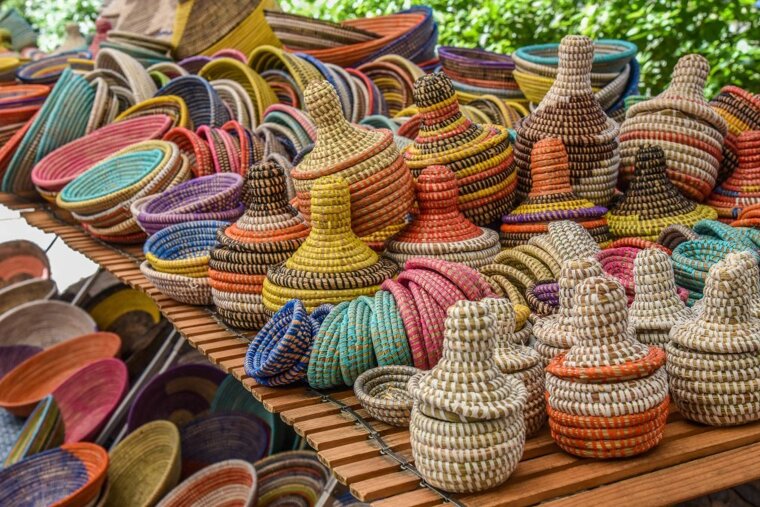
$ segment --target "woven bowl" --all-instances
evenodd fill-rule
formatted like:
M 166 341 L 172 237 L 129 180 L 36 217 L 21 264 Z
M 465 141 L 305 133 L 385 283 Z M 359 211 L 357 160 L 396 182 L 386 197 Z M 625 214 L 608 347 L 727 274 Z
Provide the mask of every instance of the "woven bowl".
M 57 507 L 75 507 L 88 505 L 96 499 L 105 478 L 109 462 L 108 455 L 102 447 L 88 443 L 67 444 L 67 445 L 38 454 L 0 471 L 0 504 L 7 506 L 53 505 Z
M 127 391 L 128 385 L 128 377 L 126 365 L 119 359 L 109 358 L 94 362 L 77 371 L 52 392 L 62 416 L 65 428 L 65 442 L 69 443 L 90 440 L 94 438 L 110 417 Z
M 42 278 L 46 279 L 50 277 L 50 264 L 46 254 L 40 247 L 30 241 L 24 240 L 14 240 L 0 243 L 0 288 L 32 278 Z
M 253 414 L 239 413 L 213 413 L 205 416 L 197 417 L 182 427 L 180 432 L 182 445 L 182 477 L 186 478 L 209 465 L 232 459 L 238 459 L 252 463 L 267 456 L 270 438 L 270 428 L 264 420 Z
M 258 480 L 258 501 L 260 505 L 315 505 L 329 476 L 329 472 L 319 461 L 315 452 L 311 451 L 288 451 L 262 459 L 254 464 Z
M 28 345 L 11 345 L 9 346 L 0 346 L 0 379 L 1 379 L 18 365 L 27 359 L 44 350 L 40 347 Z
M 11 448 L 6 454 L 4 466 L 7 467 L 19 462 L 27 457 L 62 445 L 64 437 L 64 427 L 60 412 L 52 395 L 48 395 L 36 406 L 26 421 Z M 16 421 L 20 421 L 6 411 L 1 411 Z
M 252 464 L 242 460 L 234 459 L 220 462 L 209 466 L 197 472 L 176 487 L 159 503 L 157 507 L 201 507 L 221 505 L 232 507 L 252 507 L 256 504 L 257 488 L 257 480 L 256 471 Z
M 46 347 L 56 344 L 66 339 L 94 332 L 97 328 L 94 320 L 83 310 L 71 304 L 59 301 L 33 301 L 16 307 L 0 316 L 0 327 L 3 331 L 0 341 L 0 345 L 22 344 Z
M 130 408 L 127 420 L 128 431 L 132 431 L 148 422 L 158 419 L 165 419 L 173 422 L 180 427 L 197 416 L 207 413 L 219 386 L 226 376 L 224 372 L 213 366 L 206 364 L 187 364 L 174 367 L 158 375 L 145 385 L 136 396 Z
M 200 278 L 207 276 L 209 257 L 210 250 L 216 245 L 216 239 L 217 231 L 228 225 L 228 222 L 213 220 L 194 222 L 186 222 L 170 226 L 151 236 L 145 244 L 143 249 L 147 260 L 153 269 L 162 272 Z
M 108 474 L 108 489 L 105 505 L 113 506 L 150 507 L 154 505 L 179 482 L 181 462 L 180 457 L 180 438 L 178 428 L 170 421 L 153 421 L 132 432 L 109 452 L 110 463 Z
M 174 79 L 156 93 L 156 97 L 170 95 L 182 97 L 190 112 L 190 119 L 196 129 L 204 125 L 215 127 L 220 127 L 232 119 L 226 106 L 209 82 L 199 76 L 189 75 Z
M 0 290 L 0 315 L 19 305 L 33 301 L 44 300 L 49 300 L 57 294 L 57 287 L 54 281 L 49 279 L 29 279 L 9 285 Z
M 119 351 L 121 342 L 118 336 L 112 333 L 98 332 L 73 338 L 53 346 L 31 357 L 20 364 L 0 380 L 0 407 L 7 409 L 16 415 L 27 416 L 41 399 L 51 393 L 79 369 L 94 361 L 115 356 Z
M 358 400 L 371 416 L 388 424 L 396 426 L 408 426 L 412 408 L 413 400 L 406 389 L 407 380 L 422 370 L 409 366 L 383 366 L 368 370 L 360 375 L 354 383 L 354 391 Z

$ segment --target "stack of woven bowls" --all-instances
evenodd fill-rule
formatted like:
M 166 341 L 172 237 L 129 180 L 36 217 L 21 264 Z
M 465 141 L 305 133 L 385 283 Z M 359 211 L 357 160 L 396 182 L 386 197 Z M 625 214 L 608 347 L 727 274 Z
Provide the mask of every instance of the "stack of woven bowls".
M 251 167 L 246 185 L 248 189 L 245 193 L 248 209 L 238 221 L 218 233 L 218 244 L 211 253 L 209 275 L 214 302 L 221 317 L 227 324 L 245 329 L 259 329 L 265 324 L 271 314 L 264 307 L 261 296 L 262 288 L 267 269 L 271 265 L 286 261 L 298 249 L 310 232 L 300 213 L 287 202 L 285 177 L 283 169 L 275 163 L 265 162 Z
M 603 276 L 601 265 L 593 257 L 584 259 L 570 260 L 563 262 L 558 282 L 559 286 L 559 308 L 556 314 L 537 319 L 533 327 L 533 334 L 536 340 L 534 347 L 541 357 L 544 365 L 548 364 L 553 358 L 571 348 L 575 343 L 574 315 L 575 293 L 580 283 L 589 278 Z
M 704 97 L 704 87 L 710 68 L 706 59 L 699 55 L 691 54 L 680 58 L 673 71 L 670 86 L 658 96 L 631 106 L 621 127 L 620 134 L 621 162 L 621 179 L 626 183 L 634 173 L 634 164 L 640 147 L 654 142 L 659 144 L 665 153 L 667 164 L 667 175 L 683 194 L 696 201 L 703 201 L 715 186 L 721 161 L 724 138 L 727 132 L 727 125 L 723 118 L 708 105 Z
M 415 183 L 418 211 L 412 222 L 387 242 L 385 254 L 401 266 L 410 258 L 419 256 L 440 258 L 447 261 L 461 263 L 476 269 L 490 263 L 499 251 L 498 235 L 492 230 L 478 227 L 468 220 L 458 208 L 457 198 L 459 190 L 455 175 L 444 166 L 432 166 L 423 170 Z
M 658 347 L 644 345 L 637 341 L 629 328 L 625 292 L 619 283 L 604 277 L 591 277 L 580 283 L 575 290 L 572 324 L 574 345 L 565 353 L 553 359 L 546 368 L 547 406 L 551 434 L 557 445 L 568 453 L 583 457 L 598 458 L 620 458 L 633 456 L 645 452 L 658 444 L 662 438 L 668 414 L 669 400 L 664 351 Z
M 291 172 L 296 189 L 298 208 L 309 221 L 313 221 L 313 203 L 312 188 L 318 178 L 330 175 L 338 177 L 349 184 L 351 203 L 351 227 L 358 237 L 363 237 L 403 222 L 413 203 L 413 182 L 410 172 L 400 155 L 390 131 L 362 129 L 351 125 L 344 117 L 334 88 L 327 81 L 318 81 L 309 85 L 306 91 L 307 108 L 317 127 L 317 139 L 313 148 Z
M 660 146 L 647 144 L 640 147 L 636 155 L 636 170 L 628 188 L 621 200 L 614 205 L 606 216 L 610 231 L 615 238 L 632 237 L 655 241 L 666 226 L 680 224 L 690 227 L 705 218 L 717 218 L 715 209 L 691 201 L 682 195 L 666 175 L 666 154 Z
M 723 154 L 718 176 L 718 183 L 725 181 L 735 170 L 739 162 L 736 142 L 738 137 L 744 132 L 751 130 L 760 130 L 760 97 L 740 88 L 733 86 L 725 86 L 709 103 L 710 107 L 722 117 L 726 123 L 728 128 L 724 142 L 722 154 Z
M 526 388 L 517 377 L 502 375 L 493 359 L 496 330 L 495 323 L 484 304 L 464 301 L 451 306 L 447 312 L 443 359 L 429 372 L 417 374 L 409 380 L 408 389 L 414 400 L 410 426 L 410 437 L 415 466 L 428 483 L 443 490 L 460 493 L 481 491 L 501 484 L 511 475 L 522 455 L 525 439 L 525 425 L 523 416 L 527 397 Z
M 522 200 L 531 188 L 530 161 L 534 143 L 546 137 L 558 137 L 563 141 L 569 157 L 571 181 L 576 194 L 598 205 L 606 206 L 613 197 L 618 177 L 619 156 L 617 139 L 619 128 L 615 121 L 607 117 L 594 94 L 591 85 L 594 50 L 593 41 L 587 37 L 570 35 L 563 38 L 558 50 L 559 54 L 557 77 L 537 108 L 517 126 L 517 140 L 515 146 L 515 157 L 519 175 L 518 196 Z
M 629 311 L 629 322 L 631 327 L 635 332 L 637 340 L 643 343 L 652 345 L 663 346 L 668 343 L 670 330 L 676 324 L 690 317 L 691 313 L 679 296 L 675 282 L 671 260 L 667 254 L 657 249 L 647 249 L 638 253 L 634 261 L 634 274 L 636 290 L 635 297 Z
M 210 220 L 204 221 L 185 222 L 167 227 L 150 237 L 143 247 L 147 259 L 140 266 L 141 272 L 164 294 L 180 302 L 197 305 L 207 305 L 212 303 L 211 288 L 208 276 L 210 250 L 215 246 L 217 231 L 226 226 L 229 222 Z
M 569 161 L 566 149 L 560 138 L 546 138 L 535 143 L 530 156 L 532 185 L 528 198 L 509 214 L 502 217 L 501 236 L 502 246 L 512 247 L 527 243 L 531 237 L 548 232 L 548 223 L 558 220 L 571 220 L 577 222 L 592 235 L 598 244 L 605 245 L 610 242 L 609 230 L 604 215 L 608 210 L 574 194 L 571 184 Z
M 442 46 L 437 50 L 444 75 L 450 78 L 455 89 L 461 92 L 478 95 L 490 94 L 503 99 L 519 99 L 523 97 L 523 92 L 519 89 L 518 84 L 513 75 L 515 64 L 510 56 L 477 48 L 473 49 L 448 46 Z
M 26 85 L 18 84 L 16 85 L 0 87 L 0 146 L 2 146 L 36 114 L 50 92 L 50 87 L 43 85 Z
M 546 421 L 544 378 L 544 366 L 538 353 L 531 348 L 515 340 L 514 334 L 515 324 L 515 313 L 509 301 L 505 299 L 485 298 L 482 302 L 490 311 L 495 323 L 494 361 L 501 373 L 518 378 L 525 386 L 527 395 L 525 408 L 523 414 L 525 425 L 526 436 L 530 437 L 539 431 Z
M 319 499 L 330 474 L 326 467 L 320 463 L 316 453 L 312 451 L 290 451 L 276 454 L 260 460 L 254 464 L 258 481 L 258 502 L 264 505 L 313 505 Z
M 668 357 L 667 364 L 671 394 L 680 412 L 686 418 L 706 424 L 720 426 L 744 424 L 760 419 L 760 412 L 758 380 L 760 372 L 760 319 L 751 314 L 750 297 L 753 282 L 747 275 L 749 265 L 758 262 L 752 253 L 733 255 L 711 268 L 706 284 L 703 310 L 692 319 L 673 328 L 667 348 Z
M 745 208 L 753 205 L 760 204 L 760 146 L 760 130 L 754 130 L 741 133 L 736 138 L 733 152 L 736 158 L 735 167 L 723 182 L 716 186 L 707 200 L 706 204 L 717 210 L 719 220 L 726 222 L 736 220 Z
M 723 260 L 726 255 L 733 252 L 738 252 L 747 248 L 747 246 L 717 239 L 707 238 L 702 238 L 681 243 L 673 250 L 672 259 L 675 277 L 678 286 L 687 289 L 690 293 L 686 304 L 691 307 L 702 297 L 709 271 L 713 265 Z
M 446 165 L 457 177 L 459 188 L 459 208 L 469 220 L 480 226 L 489 225 L 513 207 L 516 178 L 514 171 L 514 159 L 506 128 L 495 125 L 480 125 L 473 123 L 462 115 L 451 82 L 445 75 L 439 73 L 422 76 L 415 82 L 414 97 L 421 116 L 421 125 L 414 142 L 404 151 L 404 157 L 414 176 L 419 176 L 424 169 L 432 165 Z
M 389 259 L 381 258 L 357 237 L 352 230 L 351 201 L 349 185 L 343 178 L 332 176 L 324 176 L 315 182 L 311 190 L 311 231 L 305 241 L 287 261 L 271 266 L 263 283 L 262 296 L 264 306 L 271 311 L 276 311 L 291 299 L 301 299 L 309 312 L 324 302 L 336 304 L 363 295 L 373 295 L 383 281 L 394 276 L 399 267 Z
M 68 183 L 56 197 L 56 204 L 73 215 L 91 235 L 106 241 L 125 243 L 134 243 L 143 240 L 145 235 L 130 212 L 131 203 L 142 197 L 158 193 L 183 181 L 189 177 L 189 165 L 186 157 L 180 154 L 176 145 L 163 141 L 145 141 L 128 147 L 97 164 Z

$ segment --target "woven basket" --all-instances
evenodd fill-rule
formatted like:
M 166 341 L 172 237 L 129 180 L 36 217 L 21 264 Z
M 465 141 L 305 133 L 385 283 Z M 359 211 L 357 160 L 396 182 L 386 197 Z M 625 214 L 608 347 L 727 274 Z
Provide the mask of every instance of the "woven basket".
M 408 426 L 412 408 L 413 401 L 406 388 L 407 380 L 421 371 L 416 368 L 408 366 L 384 366 L 369 370 L 359 376 L 354 384 L 354 391 L 363 408 L 374 418 L 383 422 L 396 426 Z
M 728 128 L 724 141 L 722 153 L 723 157 L 720 166 L 717 180 L 719 184 L 723 183 L 737 168 L 739 161 L 737 146 L 737 138 L 744 132 L 754 130 L 760 130 L 760 98 L 745 90 L 734 86 L 725 86 L 709 103 L 710 107 L 722 117 L 727 124 Z
M 180 451 L 180 435 L 175 425 L 168 421 L 154 421 L 136 429 L 109 451 L 108 483 L 106 505 L 146 507 L 154 505 L 179 482 L 181 466 Z
M 154 116 L 159 115 L 168 116 L 171 120 L 171 127 L 176 128 L 192 128 L 192 123 L 188 107 L 183 98 L 175 95 L 163 95 L 158 97 L 154 97 L 137 103 L 123 111 L 119 115 L 115 117 L 115 122 L 119 122 L 147 116 Z
M 203 78 L 196 76 L 189 75 L 174 79 L 156 93 L 156 97 L 167 96 L 178 96 L 184 101 L 188 108 L 192 123 L 196 129 L 202 126 L 220 127 L 232 119 L 227 108 L 212 86 Z
M 44 349 L 40 347 L 29 345 L 12 345 L 8 346 L 0 346 L 0 380 L 8 373 L 21 363 L 40 352 Z
M 38 453 L 61 446 L 64 440 L 64 426 L 60 412 L 52 395 L 48 395 L 39 402 L 26 420 L 13 442 L 9 442 L 12 446 L 5 454 L 4 466 L 8 467 Z M 6 411 L 2 412 L 20 424 L 19 420 Z M 4 423 L 6 430 L 10 429 L 12 422 Z
M 177 486 L 161 500 L 157 507 L 202 507 L 210 505 L 225 505 L 245 507 L 252 507 L 256 505 L 258 481 L 255 468 L 248 462 L 238 459 L 231 459 L 208 466 L 192 475 Z
M 706 204 L 716 209 L 720 220 L 729 221 L 737 219 L 745 207 L 760 204 L 760 190 L 757 184 L 757 174 L 760 168 L 760 130 L 742 132 L 736 137 L 734 152 L 736 156 L 736 163 L 733 171 L 726 175 L 727 179 L 714 188 L 712 193 L 707 200 Z M 758 113 L 760 117 L 760 108 Z
M 140 102 L 148 99 L 156 94 L 156 87 L 143 65 L 130 55 L 118 50 L 107 48 L 100 49 L 95 60 L 95 70 L 100 69 L 113 71 L 122 76 L 126 79 L 135 102 Z
M 316 452 L 310 451 L 291 451 L 281 453 L 262 459 L 254 464 L 258 480 L 258 501 L 265 505 L 287 505 L 291 504 L 304 505 L 316 505 L 329 476 L 329 470 L 319 462 Z
M 42 301 L 29 302 L 18 306 L 0 316 L 0 326 L 5 330 L 0 341 L 0 345 L 23 344 L 44 347 L 56 344 L 70 338 L 93 332 L 96 328 L 95 322 L 86 312 L 75 306 L 59 301 Z
M 57 287 L 54 281 L 47 279 L 38 279 L 34 278 L 11 284 L 0 290 L 0 315 L 20 305 L 33 301 L 48 300 L 57 295 Z
M 0 243 L 0 288 L 29 279 L 50 279 L 50 264 L 46 252 L 33 242 L 25 240 L 13 240 Z
M 87 52 L 73 51 L 41 58 L 23 65 L 16 70 L 15 75 L 18 80 L 25 84 L 44 85 L 55 84 L 61 78 L 68 66 L 68 60 L 72 58 L 87 58 Z

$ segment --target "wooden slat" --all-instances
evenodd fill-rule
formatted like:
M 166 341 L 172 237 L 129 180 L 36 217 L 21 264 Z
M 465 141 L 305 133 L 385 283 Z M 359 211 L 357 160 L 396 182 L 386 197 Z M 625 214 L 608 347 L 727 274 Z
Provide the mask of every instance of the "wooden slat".
M 439 505 L 441 501 L 441 497 L 431 490 L 420 488 L 411 492 L 405 493 L 388 498 L 372 502 L 372 507 L 430 507 Z

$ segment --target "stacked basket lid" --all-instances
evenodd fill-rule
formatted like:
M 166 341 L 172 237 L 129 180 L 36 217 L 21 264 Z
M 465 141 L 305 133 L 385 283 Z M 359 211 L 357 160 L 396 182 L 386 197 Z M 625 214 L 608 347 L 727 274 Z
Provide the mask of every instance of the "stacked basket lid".
M 56 199 L 58 206 L 72 213 L 75 219 L 81 222 L 90 234 L 107 241 L 129 243 L 141 241 L 145 236 L 130 211 L 131 204 L 139 198 L 160 192 L 187 179 L 190 174 L 188 161 L 175 144 L 163 141 L 145 141 L 127 147 L 90 168 L 65 186 Z
M 318 81 L 309 85 L 306 91 L 306 101 L 309 112 L 317 127 L 317 139 L 313 148 L 291 173 L 295 185 L 299 209 L 309 221 L 313 221 L 313 203 L 312 188 L 318 178 L 329 175 L 337 176 L 349 184 L 351 201 L 351 227 L 358 236 L 365 236 L 402 222 L 413 203 L 413 188 L 411 174 L 399 153 L 390 131 L 361 129 L 348 123 L 343 114 L 334 88 L 326 81 Z
M 661 441 L 668 414 L 669 401 L 664 350 L 637 342 L 628 326 L 627 304 L 624 289 L 618 282 L 605 277 L 594 276 L 581 282 L 575 289 L 573 306 L 572 331 L 574 344 L 568 351 L 553 359 L 547 367 L 546 380 L 549 422 L 552 438 L 566 452 L 583 457 L 606 458 L 619 458 L 637 455 L 657 445 Z
M 643 145 L 638 150 L 636 157 L 636 168 L 633 179 L 622 199 L 611 208 L 607 216 L 610 232 L 615 237 L 638 237 L 648 240 L 655 241 L 665 227 L 674 224 L 692 226 L 700 220 L 706 218 L 716 218 L 717 214 L 714 209 L 696 203 L 683 196 L 668 178 L 666 172 L 666 155 L 659 145 Z
M 513 76 L 515 64 L 510 56 L 477 48 L 473 49 L 448 46 L 441 46 L 438 51 L 439 57 L 443 72 L 450 78 L 454 87 L 461 92 L 477 94 L 491 94 L 504 99 L 522 98 L 523 94 Z
M 606 209 L 576 195 L 571 187 L 569 159 L 561 138 L 546 138 L 535 143 L 530 156 L 532 187 L 527 199 L 508 215 L 502 217 L 501 238 L 503 246 L 512 247 L 527 243 L 531 237 L 548 232 L 548 223 L 557 220 L 572 220 L 584 227 L 594 238 L 597 243 L 603 245 L 611 241 L 605 217 Z
M 760 414 L 758 381 L 760 368 L 760 319 L 752 315 L 750 295 L 757 281 L 746 275 L 753 271 L 757 277 L 757 256 L 747 252 L 739 254 L 731 254 L 722 262 L 712 267 L 706 282 L 703 309 L 691 319 L 673 328 L 667 350 L 667 365 L 671 394 L 679 410 L 686 418 L 706 424 L 721 426 L 743 424 L 757 420 Z
M 431 165 L 445 165 L 456 175 L 459 185 L 459 207 L 468 219 L 481 226 L 490 224 L 513 206 L 516 181 L 512 148 L 509 144 L 506 128 L 494 125 L 477 125 L 462 115 L 450 80 L 442 73 L 424 75 L 415 82 L 414 97 L 421 116 L 421 125 L 414 142 L 404 151 L 404 158 L 415 176 L 419 176 L 422 170 Z
M 411 223 L 387 242 L 385 254 L 400 265 L 410 258 L 418 256 L 434 257 L 464 264 L 477 269 L 491 262 L 499 250 L 498 236 L 493 230 L 478 227 L 468 220 L 459 209 L 457 199 L 459 190 L 455 175 L 445 166 L 432 166 L 423 170 L 415 184 L 418 212 Z
M 621 177 L 628 181 L 634 172 L 634 163 L 639 147 L 655 142 L 661 146 L 666 155 L 668 176 L 681 192 L 692 199 L 702 201 L 708 196 L 716 182 L 722 156 L 723 141 L 727 131 L 727 125 L 723 118 L 708 105 L 704 97 L 704 87 L 710 68 L 706 59 L 700 55 L 690 54 L 681 58 L 675 66 L 669 87 L 657 97 L 633 105 L 627 112 L 620 132 L 621 154 Z
M 618 176 L 619 157 L 617 136 L 619 131 L 617 123 L 605 114 L 591 88 L 591 77 L 594 54 L 593 42 L 589 38 L 581 36 L 565 36 L 560 44 L 557 77 L 550 89 L 536 109 L 517 126 L 517 137 L 515 153 L 519 177 L 518 193 L 522 199 L 530 190 L 530 158 L 534 143 L 546 137 L 558 137 L 563 141 L 569 157 L 571 181 L 576 194 L 599 205 L 607 205 L 613 196 Z
M 744 131 L 736 137 L 734 148 L 736 163 L 734 168 L 725 181 L 716 186 L 706 203 L 717 210 L 719 219 L 723 221 L 729 222 L 738 218 L 744 208 L 760 203 L 760 130 Z
M 723 155 L 718 176 L 718 183 L 722 183 L 731 175 L 738 165 L 737 138 L 741 133 L 750 130 L 760 130 L 760 96 L 743 89 L 733 86 L 725 86 L 709 103 L 710 107 L 724 119 L 728 128 L 724 142 L 722 154 Z
M 525 386 L 516 376 L 504 376 L 493 361 L 496 327 L 484 303 L 460 301 L 449 308 L 447 312 L 443 359 L 429 372 L 418 374 L 410 379 L 408 389 L 414 400 L 410 426 L 410 437 L 415 466 L 429 484 L 451 492 L 470 492 L 479 491 L 499 485 L 511 475 L 522 455 L 525 439 L 525 429 L 523 417 L 527 395 Z
M 358 238 L 352 230 L 351 199 L 348 183 L 340 177 L 332 175 L 317 179 L 311 190 L 311 231 L 305 241 L 287 261 L 271 266 L 263 283 L 262 296 L 265 307 L 274 312 L 291 299 L 301 299 L 309 312 L 322 303 L 338 303 L 362 295 L 373 295 L 385 279 L 393 277 L 399 269 L 394 262 L 380 257 Z
M 284 170 L 272 161 L 252 166 L 246 184 L 248 188 L 245 193 L 248 209 L 238 221 L 218 233 L 218 245 L 211 253 L 209 274 L 213 298 L 220 315 L 229 325 L 249 329 L 258 329 L 265 324 L 270 315 L 264 308 L 261 297 L 262 288 L 268 266 L 286 261 L 298 248 L 310 233 L 301 214 L 287 202 Z

